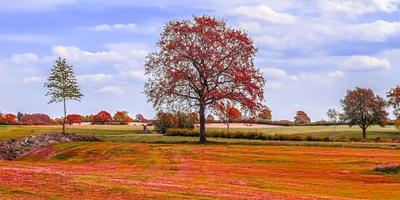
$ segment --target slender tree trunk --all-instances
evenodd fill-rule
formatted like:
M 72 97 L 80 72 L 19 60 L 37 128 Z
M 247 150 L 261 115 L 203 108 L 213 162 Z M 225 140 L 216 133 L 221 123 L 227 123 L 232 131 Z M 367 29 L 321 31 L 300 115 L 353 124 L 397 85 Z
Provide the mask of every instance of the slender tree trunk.
M 64 111 L 63 126 L 63 134 L 65 134 L 65 130 L 66 116 L 66 101 L 64 97 L 63 101 L 64 107 Z
M 205 107 L 204 105 L 200 105 L 199 113 L 200 119 L 200 142 L 201 144 L 205 144 L 206 142 L 205 125 Z
M 362 133 L 363 141 L 367 140 L 366 139 L 366 128 L 362 128 Z
M 227 132 L 229 132 L 230 126 L 229 125 L 229 121 L 226 122 L 227 126 Z

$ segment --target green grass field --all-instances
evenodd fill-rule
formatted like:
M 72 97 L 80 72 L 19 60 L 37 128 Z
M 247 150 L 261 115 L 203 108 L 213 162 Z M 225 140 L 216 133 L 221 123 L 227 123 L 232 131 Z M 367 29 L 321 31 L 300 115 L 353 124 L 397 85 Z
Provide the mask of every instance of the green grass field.
M 119 142 L 142 143 L 196 143 L 199 139 L 195 137 L 165 136 L 152 131 L 148 134 L 143 134 L 142 127 L 112 125 L 89 125 L 87 126 L 67 126 L 67 132 L 77 133 L 78 134 L 94 136 L 104 141 Z M 305 136 L 310 135 L 314 137 L 332 137 L 332 127 L 326 126 L 292 126 L 290 127 L 284 127 L 265 129 L 231 129 L 231 131 L 249 131 L 260 132 L 264 134 L 269 134 L 294 135 Z M 0 140 L 5 140 L 13 138 L 18 138 L 30 135 L 59 132 L 61 131 L 61 126 L 0 126 Z M 396 137 L 400 137 L 400 133 L 392 126 L 389 126 L 382 128 L 378 126 L 374 126 L 369 129 L 367 134 L 368 138 L 373 139 L 377 137 L 381 138 L 381 142 L 387 142 Z M 208 138 L 209 141 L 213 143 L 246 144 L 273 144 L 278 143 L 275 141 L 267 141 L 240 139 L 216 138 Z M 350 128 L 347 126 L 338 126 L 334 138 L 361 138 L 361 134 L 360 129 L 356 127 Z M 336 142 L 332 144 L 329 142 L 279 142 L 279 144 L 291 144 L 324 145 L 333 146 L 331 145 L 342 146 L 344 145 L 349 146 L 360 145 L 356 143 Z M 362 146 L 381 146 L 378 144 L 369 142 L 368 144 L 359 144 Z

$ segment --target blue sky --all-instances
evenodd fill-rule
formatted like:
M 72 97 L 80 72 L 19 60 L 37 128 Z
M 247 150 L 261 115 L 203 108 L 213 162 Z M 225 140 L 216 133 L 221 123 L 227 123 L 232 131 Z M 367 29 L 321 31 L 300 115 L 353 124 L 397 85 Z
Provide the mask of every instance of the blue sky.
M 265 92 L 266 104 L 273 109 L 273 119 L 292 119 L 297 110 L 305 110 L 313 120 L 326 119 L 325 113 L 329 107 L 340 108 L 339 100 L 344 96 L 347 90 L 358 86 L 371 88 L 382 97 L 391 88 L 399 84 L 400 64 L 400 0 L 310 0 L 306 1 L 290 0 L 238 0 L 168 1 L 116 0 L 112 1 L 94 0 L 0 0 L 0 84 L 2 88 L 0 99 L 0 111 L 5 112 L 45 113 L 58 118 L 62 113 L 62 105 L 58 104 L 47 105 L 48 97 L 43 96 L 46 92 L 43 85 L 52 65 L 58 56 L 64 57 L 74 66 L 80 85 L 85 96 L 80 103 L 69 103 L 69 113 L 93 114 L 103 109 L 113 113 L 117 110 L 127 110 L 133 115 L 141 113 L 150 118 L 155 114 L 151 105 L 147 103 L 143 93 L 144 75 L 144 59 L 148 53 L 156 50 L 155 45 L 164 24 L 171 20 L 190 19 L 194 15 L 201 15 L 205 14 L 225 19 L 230 26 L 241 29 L 249 33 L 259 50 L 256 59 L 256 66 L 262 70 L 267 81 Z

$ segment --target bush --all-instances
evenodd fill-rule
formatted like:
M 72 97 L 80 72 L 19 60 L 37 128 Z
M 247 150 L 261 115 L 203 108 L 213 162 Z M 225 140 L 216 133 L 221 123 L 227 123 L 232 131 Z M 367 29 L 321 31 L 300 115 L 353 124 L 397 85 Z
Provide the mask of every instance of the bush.
M 38 114 L 24 114 L 21 118 L 21 120 L 22 124 L 33 125 L 49 125 L 53 124 L 50 117 L 48 115 L 44 114 L 36 113 Z
M 71 125 L 74 123 L 76 123 L 81 124 L 82 120 L 82 116 L 78 114 L 71 114 L 67 115 L 66 119 L 66 123 L 67 123 Z
M 111 115 L 109 115 L 111 114 L 105 111 L 102 111 L 92 117 L 92 123 L 95 124 L 108 124 L 112 119 Z
M 227 138 L 245 139 L 262 140 L 266 140 L 289 141 L 326 141 L 326 142 L 330 141 L 330 137 L 324 137 L 322 138 L 309 136 L 305 137 L 302 137 L 298 135 L 283 135 L 277 134 L 273 135 L 269 135 L 257 132 L 245 131 L 232 131 L 228 132 L 224 130 L 209 130 L 205 132 L 208 137 Z M 180 136 L 199 137 L 199 130 L 181 129 L 171 128 L 173 129 L 168 129 L 165 133 L 165 135 L 170 136 Z
M 400 173 L 400 164 L 395 164 L 391 163 L 389 164 L 380 164 L 376 165 L 373 169 L 373 171 L 384 173 L 396 173 L 394 174 Z

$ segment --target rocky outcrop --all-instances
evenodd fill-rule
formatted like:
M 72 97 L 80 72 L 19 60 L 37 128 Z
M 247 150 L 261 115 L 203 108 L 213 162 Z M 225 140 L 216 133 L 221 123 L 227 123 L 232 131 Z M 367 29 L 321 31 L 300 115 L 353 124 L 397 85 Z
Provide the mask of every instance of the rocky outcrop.
M 96 137 L 84 136 L 73 134 L 44 134 L 42 135 L 34 135 L 18 139 L 12 139 L 8 141 L 4 142 L 0 142 L 0 160 L 14 160 L 30 152 L 38 149 L 44 146 L 51 144 L 79 141 L 99 141 Z

